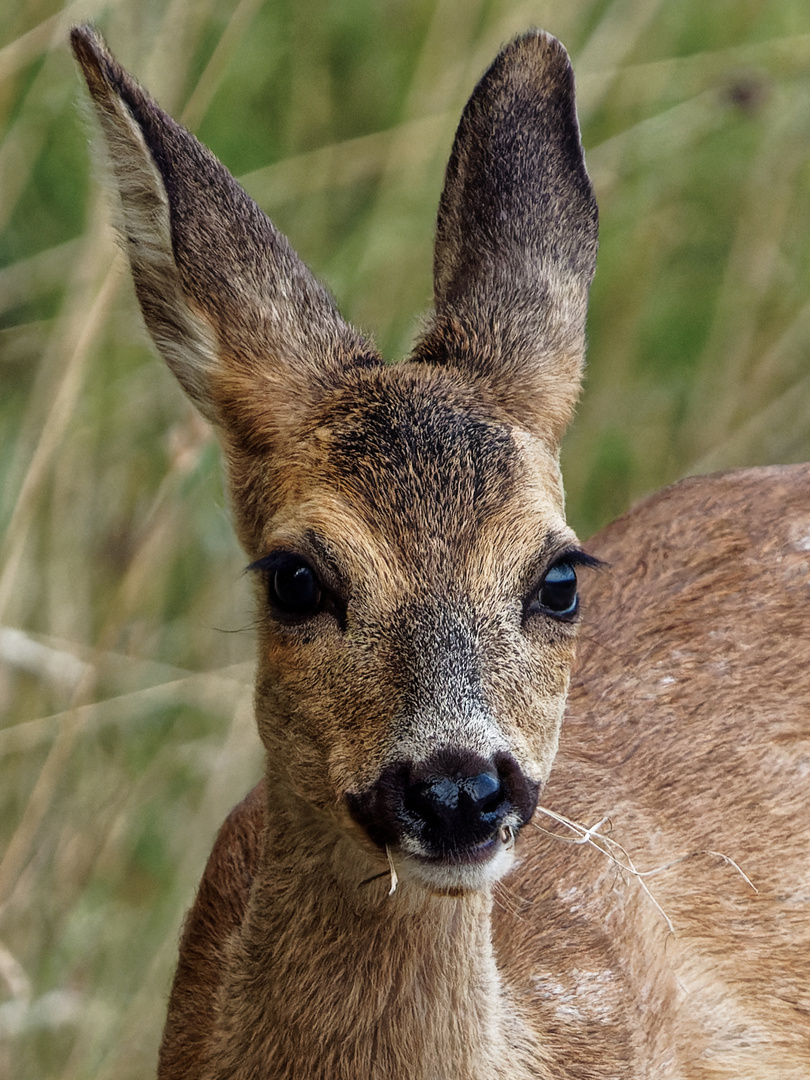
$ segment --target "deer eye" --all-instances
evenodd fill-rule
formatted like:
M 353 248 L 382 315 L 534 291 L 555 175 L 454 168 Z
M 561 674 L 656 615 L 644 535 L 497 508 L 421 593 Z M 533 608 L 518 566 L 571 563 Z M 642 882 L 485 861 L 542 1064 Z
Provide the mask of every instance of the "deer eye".
M 572 618 L 576 614 L 578 606 L 577 577 L 573 563 L 564 560 L 551 566 L 542 579 L 535 600 L 536 608 L 553 617 L 561 619 Z
M 312 568 L 297 557 L 287 557 L 269 573 L 268 590 L 270 603 L 281 615 L 297 618 L 305 618 L 315 614 L 320 605 L 322 594 L 321 586 Z
M 261 571 L 266 577 L 268 602 L 274 613 L 283 619 L 296 620 L 306 619 L 316 614 L 322 606 L 323 590 L 317 575 L 307 561 L 299 555 L 282 551 L 277 551 L 252 563 L 247 569 L 251 571 Z

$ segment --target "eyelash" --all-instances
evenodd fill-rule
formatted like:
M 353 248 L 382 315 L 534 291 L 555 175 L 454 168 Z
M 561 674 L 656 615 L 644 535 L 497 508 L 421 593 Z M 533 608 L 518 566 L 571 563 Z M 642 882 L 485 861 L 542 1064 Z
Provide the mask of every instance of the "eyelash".
M 563 622 L 573 622 L 577 615 L 579 606 L 578 585 L 576 567 L 581 566 L 597 568 L 603 565 L 602 561 L 577 548 L 560 553 L 546 570 L 538 582 L 531 590 L 526 605 L 526 616 L 541 615 Z
M 346 603 L 341 594 L 325 584 L 321 576 L 313 567 L 308 558 L 293 551 L 276 550 L 250 564 L 245 570 L 260 572 L 265 579 L 267 602 L 273 616 L 281 622 L 292 625 L 305 623 L 325 611 L 333 615 L 342 629 L 346 628 Z

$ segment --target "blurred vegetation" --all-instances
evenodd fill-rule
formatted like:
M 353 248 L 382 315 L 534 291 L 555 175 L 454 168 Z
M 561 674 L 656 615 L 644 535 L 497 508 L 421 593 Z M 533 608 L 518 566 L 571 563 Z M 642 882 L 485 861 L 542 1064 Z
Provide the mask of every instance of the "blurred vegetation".
M 585 396 L 564 452 L 571 521 L 584 537 L 647 492 L 692 471 L 810 458 L 810 7 L 805 0 L 555 0 L 530 4 L 512 0 L 88 0 L 26 0 L 0 9 L 0 917 L 0 1076 L 24 1080 L 143 1077 L 152 1074 L 181 918 L 220 820 L 261 769 L 250 704 L 251 612 L 239 554 L 229 529 L 215 445 L 149 349 L 109 226 L 108 205 L 91 168 L 80 84 L 65 43 L 72 22 L 95 20 L 125 65 L 219 154 L 334 291 L 347 317 L 374 334 L 388 355 L 403 355 L 430 300 L 431 236 L 443 169 L 460 110 L 478 75 L 509 36 L 539 22 L 564 40 L 575 62 L 584 142 L 602 210 L 601 248 L 590 316 L 590 365 Z

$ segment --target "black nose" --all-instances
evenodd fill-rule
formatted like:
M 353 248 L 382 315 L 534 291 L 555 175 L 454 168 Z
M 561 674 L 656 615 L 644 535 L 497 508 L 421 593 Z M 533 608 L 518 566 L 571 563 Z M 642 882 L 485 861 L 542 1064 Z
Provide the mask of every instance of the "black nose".
M 365 792 L 349 797 L 349 807 L 354 817 L 380 846 L 410 841 L 409 848 L 426 857 L 462 861 L 472 859 L 507 826 L 515 831 L 528 821 L 535 809 L 539 786 L 525 776 L 512 756 L 501 752 L 488 761 L 475 753 L 455 748 L 443 748 L 422 763 L 401 762 L 388 767 L 373 786 Z
M 485 771 L 472 776 L 455 774 L 413 783 L 403 791 L 403 811 L 418 823 L 422 832 L 430 835 L 432 842 L 446 847 L 463 840 L 465 836 L 485 832 L 488 839 L 499 830 L 509 812 L 510 807 L 499 778 L 493 771 Z

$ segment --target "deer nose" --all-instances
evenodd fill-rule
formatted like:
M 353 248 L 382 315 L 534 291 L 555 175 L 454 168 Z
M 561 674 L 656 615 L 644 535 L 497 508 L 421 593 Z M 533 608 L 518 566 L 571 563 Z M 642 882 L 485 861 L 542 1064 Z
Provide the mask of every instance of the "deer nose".
M 403 793 L 404 811 L 418 819 L 435 840 L 445 844 L 460 833 L 476 826 L 493 835 L 499 829 L 509 810 L 508 801 L 504 799 L 501 781 L 493 771 L 485 771 L 472 776 L 447 776 L 410 785 Z

